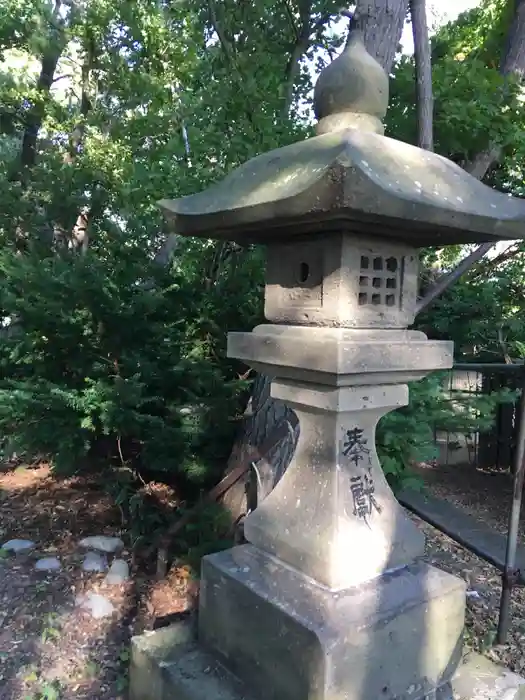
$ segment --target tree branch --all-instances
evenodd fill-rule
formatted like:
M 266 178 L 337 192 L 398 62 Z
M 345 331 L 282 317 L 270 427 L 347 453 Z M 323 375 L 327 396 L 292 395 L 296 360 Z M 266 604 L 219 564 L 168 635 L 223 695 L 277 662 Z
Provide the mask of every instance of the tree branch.
M 284 7 L 285 13 L 287 15 L 291 30 L 295 37 L 296 41 L 300 40 L 299 39 L 299 31 L 295 22 L 295 19 L 293 15 L 292 9 L 288 1 L 289 0 L 281 0 Z
M 515 76 L 522 81 L 525 74 L 525 0 L 516 0 L 508 36 L 506 50 L 500 65 L 500 73 L 504 76 Z M 437 282 L 434 288 L 429 291 L 419 303 L 420 308 L 426 308 L 441 291 L 447 288 L 462 274 L 468 270 L 483 257 L 493 245 L 487 244 L 482 244 L 470 255 L 460 262 L 457 268 Z M 482 180 L 493 166 L 501 158 L 503 146 L 494 142 L 489 144 L 487 148 L 476 155 L 470 163 L 463 164 L 464 169 L 477 179 Z M 487 271 L 503 261 L 513 256 L 515 252 L 505 255 L 510 251 L 506 251 L 494 260 L 486 261 L 483 270 Z
M 214 30 L 217 34 L 219 41 L 224 52 L 230 63 L 234 63 L 233 55 L 234 51 L 227 39 L 226 34 L 222 29 L 222 27 L 218 19 L 214 0 L 208 0 L 208 5 L 211 23 Z
M 48 52 L 42 57 L 40 74 L 37 83 L 38 100 L 30 110 L 26 119 L 26 124 L 23 136 L 20 158 L 20 163 L 23 168 L 29 168 L 33 166 L 36 160 L 36 150 L 39 132 L 45 115 L 45 100 L 49 94 L 50 88 L 54 78 L 54 74 L 62 51 L 62 47 L 56 46 L 51 46 Z
M 27 115 L 20 156 L 20 165 L 22 169 L 31 168 L 36 160 L 36 152 L 38 137 L 45 114 L 45 101 L 48 96 L 53 83 L 57 65 L 65 45 L 63 22 L 58 19 L 62 0 L 56 0 L 55 6 L 48 38 L 48 42 L 41 59 L 41 67 L 36 87 L 39 97 Z
M 426 12 L 425 0 L 410 0 L 410 8 L 414 46 L 414 52 L 416 83 L 416 98 L 418 133 L 418 146 L 426 150 L 433 151 L 433 100 L 432 77 L 431 54 Z
M 488 275 L 491 269 L 493 269 L 502 263 L 511 260 L 521 252 L 520 248 L 518 243 L 514 243 L 491 260 L 484 260 L 477 268 L 475 272 L 471 277 L 471 279 L 476 279 L 480 277 Z
M 480 259 L 484 256 L 493 245 L 493 243 L 484 243 L 467 256 L 450 272 L 441 276 L 437 281 L 424 295 L 416 304 L 416 316 L 425 310 L 436 298 L 440 296 Z
M 505 53 L 500 64 L 500 73 L 504 76 L 514 76 L 523 81 L 525 74 L 525 0 L 515 0 L 515 7 L 508 34 Z M 473 160 L 463 165 L 464 169 L 478 179 L 482 180 L 493 166 L 501 159 L 503 144 L 493 142 L 489 144 L 487 148 L 476 155 Z
M 290 108 L 293 98 L 293 90 L 295 81 L 300 64 L 301 59 L 310 46 L 312 35 L 321 30 L 329 21 L 334 14 L 330 12 L 321 13 L 320 17 L 312 25 L 311 20 L 311 14 L 312 4 L 309 0 L 302 3 L 301 20 L 301 27 L 299 31 L 296 31 L 296 40 L 291 50 L 290 56 L 285 69 L 285 74 L 284 83 L 285 87 L 284 92 L 283 114 L 287 114 Z

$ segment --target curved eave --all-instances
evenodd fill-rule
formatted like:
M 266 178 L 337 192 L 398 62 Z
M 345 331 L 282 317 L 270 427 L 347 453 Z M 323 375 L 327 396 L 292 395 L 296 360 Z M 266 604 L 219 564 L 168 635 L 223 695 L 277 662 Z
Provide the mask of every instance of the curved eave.
M 484 185 L 446 158 L 376 134 L 347 130 L 333 134 L 326 134 L 255 158 L 234 171 L 223 180 L 204 192 L 177 200 L 164 200 L 159 204 L 178 235 L 231 239 L 243 243 L 264 242 L 345 228 L 364 235 L 401 240 L 417 247 L 525 238 L 525 201 L 507 196 Z

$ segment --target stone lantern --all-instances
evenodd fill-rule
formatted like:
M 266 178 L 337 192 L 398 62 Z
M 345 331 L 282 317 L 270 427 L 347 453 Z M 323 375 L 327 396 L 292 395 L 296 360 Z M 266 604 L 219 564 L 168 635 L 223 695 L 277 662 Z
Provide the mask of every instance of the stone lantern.
M 147 673 L 134 681 L 133 700 L 162 697 L 273 700 L 419 700 L 440 691 L 442 698 L 460 662 L 466 591 L 462 580 L 421 562 L 425 538 L 397 502 L 384 477 L 375 449 L 375 428 L 381 416 L 408 403 L 408 383 L 432 371 L 452 367 L 452 342 L 429 341 L 423 333 L 407 329 L 414 321 L 418 281 L 418 248 L 524 237 L 525 203 L 486 187 L 447 159 L 384 136 L 382 122 L 388 106 L 388 78 L 355 34 L 344 51 L 319 77 L 314 98 L 318 136 L 253 159 L 204 192 L 160 204 L 177 234 L 266 245 L 265 323 L 250 333 L 229 333 L 228 354 L 273 377 L 271 393 L 296 411 L 301 434 L 292 463 L 272 493 L 244 520 L 247 544 L 204 558 L 197 643 L 183 625 L 173 627 L 164 662 L 166 694 L 154 693 Z

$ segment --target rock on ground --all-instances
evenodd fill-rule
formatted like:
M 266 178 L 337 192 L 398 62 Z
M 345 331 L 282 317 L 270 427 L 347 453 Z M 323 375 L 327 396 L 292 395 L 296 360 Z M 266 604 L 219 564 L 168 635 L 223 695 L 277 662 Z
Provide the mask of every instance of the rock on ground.
M 61 569 L 61 563 L 57 557 L 47 557 L 38 560 L 35 565 L 35 569 L 39 571 L 46 571 L 48 572 L 53 571 L 57 571 Z
M 31 540 L 19 539 L 12 539 L 2 545 L 1 549 L 18 553 L 19 552 L 29 551 L 35 547 L 35 543 Z
M 102 595 L 90 592 L 84 595 L 81 595 L 76 598 L 76 605 L 87 611 L 96 619 L 100 619 L 112 615 L 115 610 L 115 608 L 111 602 Z
M 92 536 L 82 539 L 79 543 L 81 547 L 106 553 L 114 553 L 120 550 L 125 546 L 123 542 L 119 537 L 101 536 Z
M 129 567 L 126 561 L 119 559 L 115 559 L 112 563 L 108 572 L 105 578 L 105 582 L 109 584 L 120 584 L 125 582 L 129 580 Z
M 107 563 L 105 558 L 97 552 L 88 552 L 85 557 L 82 565 L 82 569 L 87 572 L 102 572 L 106 571 L 107 567 Z

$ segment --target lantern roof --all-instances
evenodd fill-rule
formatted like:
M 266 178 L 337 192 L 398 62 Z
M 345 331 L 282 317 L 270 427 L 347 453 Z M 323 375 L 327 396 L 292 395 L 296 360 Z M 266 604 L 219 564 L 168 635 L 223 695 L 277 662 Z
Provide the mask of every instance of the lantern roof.
M 343 53 L 320 73 L 314 92 L 314 109 L 318 120 L 316 136 L 253 158 L 204 191 L 174 200 L 161 200 L 160 205 L 174 232 L 180 235 L 234 240 L 242 244 L 263 243 L 344 230 L 367 237 L 395 240 L 419 247 L 525 238 L 525 201 L 499 192 L 481 183 L 455 163 L 439 155 L 385 136 L 382 123 L 388 106 L 388 76 L 366 50 L 360 33 L 353 33 Z

